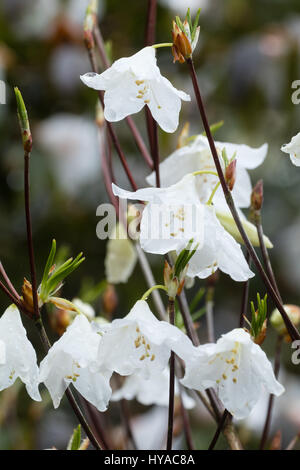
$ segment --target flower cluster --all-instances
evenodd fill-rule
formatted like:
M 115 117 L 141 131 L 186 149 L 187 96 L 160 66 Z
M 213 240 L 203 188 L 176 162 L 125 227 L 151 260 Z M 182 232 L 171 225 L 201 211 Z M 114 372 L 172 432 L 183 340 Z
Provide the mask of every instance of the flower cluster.
M 52 397 L 54 408 L 58 407 L 66 389 L 72 383 L 79 393 L 100 411 L 105 411 L 111 399 L 114 401 L 123 398 L 131 399 L 135 397 L 143 404 L 167 405 L 168 362 L 172 351 L 185 363 L 186 373 L 181 382 L 185 387 L 201 391 L 211 387 L 215 387 L 225 407 L 238 419 L 248 416 L 259 397 L 262 384 L 271 393 L 279 395 L 285 390 L 275 379 L 271 365 L 262 349 L 252 341 L 250 334 L 241 329 L 237 329 L 223 336 L 217 343 L 194 347 L 188 337 L 177 327 L 156 318 L 145 301 L 139 300 L 126 317 L 101 325 L 90 322 L 84 314 L 78 314 L 59 340 L 55 342 L 38 368 L 35 352 L 27 337 L 16 306 L 11 306 L 0 319 L 0 386 L 1 390 L 12 385 L 18 376 L 25 384 L 28 392 L 32 399 L 41 400 L 37 385 L 44 383 Z M 123 386 L 112 395 L 110 380 L 114 372 L 128 377 Z M 194 402 L 185 391 L 182 397 L 188 409 L 194 406 Z M 11 341 L 11 335 L 17 338 L 18 342 Z M 180 393 L 177 383 L 176 394 Z

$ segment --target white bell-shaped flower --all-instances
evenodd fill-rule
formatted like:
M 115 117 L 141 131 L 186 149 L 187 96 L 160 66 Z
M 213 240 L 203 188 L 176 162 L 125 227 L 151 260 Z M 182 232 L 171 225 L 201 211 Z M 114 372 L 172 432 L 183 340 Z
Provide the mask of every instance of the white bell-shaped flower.
M 99 367 L 104 367 L 123 375 L 129 375 L 135 372 L 146 378 L 154 374 L 162 372 L 167 366 L 171 351 L 172 350 L 180 357 L 192 347 L 192 343 L 186 335 L 176 327 L 164 321 L 159 321 L 152 313 L 146 301 L 141 300 L 136 303 L 127 316 L 122 319 L 116 319 L 109 325 L 103 327 L 101 331 L 105 330 L 98 351 L 98 363 Z
M 117 224 L 111 233 L 110 238 L 107 244 L 107 249 L 104 263 L 106 276 L 107 281 L 112 284 L 126 283 L 131 275 L 135 267 L 137 259 L 137 255 L 133 244 L 127 236 L 126 232 L 122 224 Z
M 194 354 L 185 357 L 186 371 L 185 376 L 180 382 L 189 388 L 201 391 L 214 386 L 225 408 L 237 419 L 242 419 L 248 416 L 259 399 L 263 387 L 270 393 L 279 396 L 284 392 L 284 388 L 275 378 L 271 363 L 260 346 L 253 342 L 250 335 L 244 329 L 238 328 L 224 335 L 214 344 L 208 344 L 194 348 Z
M 15 380 L 19 377 L 25 385 L 28 393 L 33 400 L 41 401 L 40 394 L 38 388 L 38 370 L 36 354 L 34 349 L 27 337 L 26 331 L 22 323 L 19 311 L 15 305 L 11 305 L 4 313 L 0 319 L 0 390 L 4 390 L 14 384 Z
M 234 239 L 223 227 L 217 219 L 214 207 L 202 204 L 199 199 L 197 185 L 196 176 L 188 174 L 177 183 L 169 187 L 163 188 L 144 188 L 134 192 L 130 192 L 113 185 L 113 193 L 121 198 L 139 200 L 148 202 L 143 212 L 140 227 L 140 243 L 145 252 L 157 254 L 165 254 L 172 251 L 179 253 L 185 248 L 191 239 L 198 245 L 196 252 L 190 261 L 187 273 L 188 277 L 195 277 L 206 278 L 218 269 L 228 274 L 236 281 L 244 281 L 254 276 L 245 259 L 240 246 Z
M 111 395 L 111 389 L 109 383 L 110 378 L 112 374 L 108 370 L 103 368 L 95 370 L 95 363 L 101 336 L 97 334 L 88 320 L 83 314 L 79 314 L 63 335 L 50 349 L 47 355 L 40 364 L 40 374 L 39 381 L 44 383 L 48 389 L 52 399 L 54 407 L 58 407 L 65 391 L 71 382 L 82 396 L 96 407 L 100 411 L 105 411 Z
M 80 77 L 84 84 L 92 88 L 105 91 L 104 100 L 105 107 L 104 112 L 105 119 L 110 122 L 119 121 L 132 114 L 139 112 L 147 104 L 153 117 L 164 131 L 172 133 L 177 129 L 179 121 L 179 115 L 181 107 L 181 100 L 186 101 L 190 101 L 190 96 L 185 93 L 174 88 L 170 81 L 161 75 L 160 71 L 157 65 L 156 52 L 153 47 L 146 47 L 130 57 L 122 58 L 114 62 L 112 66 L 101 74 L 88 73 Z
M 281 151 L 289 154 L 290 156 L 291 162 L 296 166 L 300 166 L 300 131 L 298 134 L 293 137 L 289 143 L 284 145 L 281 147 Z
M 166 187 L 175 184 L 180 180 L 188 173 L 192 173 L 198 171 L 211 171 L 216 172 L 214 161 L 212 156 L 207 138 L 199 134 L 192 143 L 176 150 L 160 164 L 160 178 L 161 186 Z M 224 148 L 229 159 L 236 155 L 236 179 L 232 193 L 236 206 L 240 208 L 246 208 L 250 206 L 250 201 L 252 189 L 251 181 L 247 170 L 255 169 L 262 164 L 267 155 L 269 145 L 265 144 L 258 148 L 254 148 L 244 145 L 216 141 L 215 144 L 219 154 L 221 164 L 224 166 L 221 155 Z M 207 174 L 197 175 L 197 186 L 198 192 L 201 202 L 206 203 L 219 179 L 218 176 Z M 214 204 L 217 209 L 223 208 L 227 208 L 226 202 L 221 188 L 219 188 L 214 197 Z M 155 174 L 153 171 L 146 179 L 150 185 L 155 186 Z

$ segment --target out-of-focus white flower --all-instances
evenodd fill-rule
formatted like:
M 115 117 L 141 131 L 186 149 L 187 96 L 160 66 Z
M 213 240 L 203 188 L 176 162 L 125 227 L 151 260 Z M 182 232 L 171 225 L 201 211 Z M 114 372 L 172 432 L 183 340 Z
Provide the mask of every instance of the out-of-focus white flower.
M 146 406 L 153 405 L 164 406 L 168 406 L 169 402 L 169 385 L 170 375 L 168 367 L 160 373 L 153 375 L 149 378 L 145 378 L 140 375 L 134 373 L 125 379 L 125 381 L 121 388 L 114 392 L 111 401 L 118 401 L 122 399 L 131 400 L 135 398 L 137 401 Z M 190 409 L 194 408 L 195 404 L 194 400 L 183 391 L 182 396 L 183 402 L 186 409 Z M 175 385 L 175 395 L 179 396 L 179 386 L 176 380 Z
M 73 44 L 63 43 L 54 49 L 49 58 L 49 76 L 55 87 L 62 93 L 62 92 L 70 94 L 76 92 L 81 84 L 77 77 L 89 66 L 89 63 L 84 50 Z
M 93 307 L 89 304 L 85 302 L 78 298 L 74 298 L 72 301 L 72 302 L 80 311 L 83 314 L 90 320 L 94 319 L 95 315 L 95 311 Z
M 248 416 L 259 399 L 263 386 L 270 393 L 279 396 L 284 392 L 284 388 L 275 378 L 271 363 L 261 348 L 253 342 L 249 334 L 244 329 L 235 329 L 221 337 L 216 344 L 207 344 L 194 349 L 194 354 L 184 358 L 186 365 L 186 376 L 180 381 L 187 387 L 201 391 L 211 387 L 217 389 L 218 394 L 226 409 L 237 419 L 242 419 Z
M 62 396 L 71 382 L 81 395 L 101 411 L 105 411 L 111 396 L 111 389 L 109 383 L 112 373 L 106 369 L 97 367 L 97 372 L 95 364 L 99 345 L 102 337 L 93 329 L 87 318 L 83 315 L 78 315 L 60 339 L 52 346 L 47 355 L 40 364 L 40 374 L 39 381 L 44 383 L 48 389 L 52 399 L 55 409 L 59 406 Z
M 190 0 L 187 2 L 185 2 L 181 0 L 160 0 L 160 3 L 165 6 L 168 7 L 176 12 L 176 14 L 181 15 L 185 15 L 187 11 L 188 8 L 190 8 L 192 14 L 197 12 L 198 9 L 201 8 L 201 11 L 207 9 L 207 8 L 209 4 L 209 0 Z
M 58 20 L 64 19 L 68 26 L 78 30 L 79 35 L 82 27 L 85 13 L 89 0 L 67 0 L 62 2 L 61 0 L 27 0 L 25 6 L 23 0 L 3 0 L 4 8 L 12 17 L 13 23 L 19 26 L 14 30 L 19 37 L 32 37 L 47 38 L 51 34 L 54 23 Z M 105 0 L 99 0 L 99 16 L 102 16 L 105 5 Z M 17 10 L 19 15 L 14 15 Z
M 127 282 L 133 271 L 136 264 L 137 256 L 133 243 L 130 241 L 122 224 L 117 224 L 111 233 L 110 238 L 107 244 L 105 262 L 105 272 L 107 281 L 112 284 L 125 283 Z
M 84 84 L 92 88 L 105 91 L 104 100 L 105 107 L 104 111 L 104 115 L 107 120 L 112 122 L 122 120 L 127 116 L 139 112 L 146 104 L 149 108 L 153 117 L 164 131 L 169 132 L 173 132 L 177 129 L 179 120 L 179 115 L 181 107 L 181 100 L 190 101 L 190 96 L 183 92 L 176 89 L 166 78 L 162 76 L 157 65 L 156 56 L 156 50 L 152 47 L 145 47 L 137 53 L 130 57 L 122 58 L 114 62 L 112 66 L 101 74 L 88 73 L 80 77 Z
M 0 391 L 12 386 L 18 377 L 19 377 L 25 385 L 28 393 L 33 400 L 41 401 L 40 394 L 38 388 L 38 370 L 36 354 L 32 345 L 28 339 L 20 317 L 20 313 L 15 305 L 11 305 L 4 313 L 0 319 Z
M 160 164 L 160 176 L 161 186 L 166 187 L 176 183 L 180 180 L 188 173 L 192 173 L 198 171 L 212 171 L 216 172 L 214 161 L 212 156 L 207 138 L 199 134 L 191 144 L 182 147 L 174 152 Z M 265 144 L 258 148 L 252 148 L 246 145 L 235 144 L 224 142 L 215 142 L 219 155 L 220 160 L 223 167 L 222 150 L 225 149 L 229 160 L 236 154 L 236 181 L 232 193 L 236 206 L 240 208 L 245 208 L 250 206 L 250 201 L 252 189 L 251 181 L 247 170 L 255 168 L 262 164 L 267 155 L 268 145 Z M 197 184 L 198 192 L 201 202 L 206 203 L 210 196 L 215 186 L 219 180 L 217 176 L 209 174 L 197 175 Z M 227 208 L 226 202 L 221 188 L 219 188 L 216 193 L 213 200 L 216 209 Z M 155 186 L 155 174 L 151 173 L 146 179 L 149 184 Z
M 300 166 L 300 131 L 298 134 L 294 136 L 290 142 L 291 143 L 286 144 L 281 147 L 281 151 L 289 154 L 292 162 L 295 166 Z
M 55 175 L 62 189 L 71 195 L 76 194 L 83 185 L 90 183 L 98 178 L 101 171 L 99 155 L 99 142 L 94 122 L 79 116 L 68 114 L 57 114 L 43 121 L 37 128 L 36 134 L 38 142 L 47 152 L 51 158 L 51 163 L 55 172 Z
M 164 254 L 175 250 L 178 254 L 185 248 L 191 239 L 199 246 L 190 261 L 187 273 L 188 277 L 195 277 L 206 278 L 218 269 L 228 274 L 236 281 L 243 281 L 253 276 L 245 259 L 240 246 L 234 239 L 222 226 L 216 216 L 214 207 L 202 204 L 199 199 L 195 176 L 189 174 L 177 183 L 167 188 L 144 188 L 134 192 L 125 191 L 113 185 L 114 194 L 122 198 L 140 200 L 148 202 L 143 212 L 140 227 L 140 242 L 144 251 L 156 254 Z
M 153 314 L 146 301 L 141 300 L 136 303 L 127 316 L 122 319 L 114 320 L 110 325 L 102 327 L 105 332 L 102 338 L 98 353 L 98 363 L 100 367 L 104 367 L 123 375 L 129 375 L 135 372 L 140 374 L 146 378 L 165 369 L 168 363 L 171 351 L 172 350 L 180 357 L 192 347 L 192 344 L 187 336 L 176 327 L 166 322 L 158 320 Z

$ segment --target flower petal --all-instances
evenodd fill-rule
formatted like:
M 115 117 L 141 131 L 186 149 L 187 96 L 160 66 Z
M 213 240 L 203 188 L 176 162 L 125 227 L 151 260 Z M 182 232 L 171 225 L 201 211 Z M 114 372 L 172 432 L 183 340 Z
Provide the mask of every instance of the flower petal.
M 159 125 L 165 132 L 172 133 L 176 131 L 179 123 L 179 115 L 181 107 L 181 100 L 190 101 L 190 96 L 181 91 L 177 90 L 166 78 L 161 76 L 160 79 L 152 80 L 150 84 L 149 99 L 148 105 L 152 115 Z

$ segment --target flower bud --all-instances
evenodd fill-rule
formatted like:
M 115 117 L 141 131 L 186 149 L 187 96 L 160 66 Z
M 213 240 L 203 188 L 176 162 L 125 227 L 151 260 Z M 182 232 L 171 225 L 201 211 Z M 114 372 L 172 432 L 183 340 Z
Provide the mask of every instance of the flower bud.
M 258 335 L 253 338 L 254 343 L 259 344 L 257 345 L 262 345 L 266 337 L 267 329 L 267 320 L 265 320 Z
M 84 41 L 86 45 L 87 49 L 89 49 L 89 50 L 94 48 L 94 41 L 93 32 L 96 22 L 97 18 L 98 0 L 90 0 L 89 4 L 87 8 L 85 17 L 84 22 Z
M 27 153 L 30 153 L 32 149 L 32 137 L 29 122 L 27 111 L 23 98 L 21 94 L 21 93 L 17 87 L 14 88 L 17 104 L 17 112 L 20 126 L 23 144 L 24 151 Z
M 186 122 L 183 127 L 178 138 L 177 145 L 177 149 L 184 147 L 187 143 L 187 139 L 189 138 L 189 133 L 190 123 L 188 122 Z
M 164 284 L 167 289 L 167 293 L 169 297 L 175 299 L 179 289 L 181 290 L 183 286 L 181 284 L 178 279 L 174 276 L 174 270 L 165 259 L 164 270 Z
M 253 189 L 251 196 L 251 206 L 252 210 L 256 211 L 260 211 L 263 203 L 263 181 L 261 180 L 259 180 L 255 187 Z
M 242 238 L 234 220 L 231 214 L 226 211 L 217 210 L 216 213 L 218 219 L 222 225 L 235 239 L 238 243 L 245 244 Z M 246 232 L 253 246 L 257 247 L 260 246 L 257 230 L 254 224 L 243 218 L 241 221 L 244 229 Z M 273 245 L 269 238 L 264 234 L 264 242 L 267 248 L 269 249 L 273 248 Z
M 177 60 L 181 63 L 185 63 L 185 58 L 190 57 L 192 53 L 192 50 L 191 45 L 187 37 L 184 32 L 180 29 L 174 21 L 173 22 L 173 29 L 172 33 L 173 43 L 172 51 L 174 58 L 174 62 L 178 61 Z
M 116 309 L 118 304 L 118 299 L 116 291 L 113 285 L 109 284 L 106 288 L 103 294 L 102 299 L 102 304 L 104 312 L 110 317 L 112 316 Z
M 49 319 L 50 325 L 53 331 L 57 333 L 61 337 L 65 332 L 68 326 L 71 324 L 73 317 L 71 314 L 70 310 L 58 309 L 53 314 L 49 315 Z
M 236 167 L 237 161 L 235 158 L 234 160 L 230 162 L 225 171 L 225 179 L 228 187 L 231 192 L 233 190 L 236 179 Z
M 283 335 L 287 343 L 292 341 L 289 335 L 282 317 L 278 309 L 276 309 L 271 313 L 270 321 L 275 330 L 281 335 Z M 300 323 L 300 308 L 295 305 L 288 304 L 283 306 L 289 318 L 293 324 L 297 327 Z
M 22 304 L 24 308 L 29 314 L 33 315 L 35 314 L 32 290 L 32 286 L 30 282 L 29 282 L 25 277 L 24 280 L 22 288 Z M 38 295 L 38 302 L 40 308 L 43 304 Z

